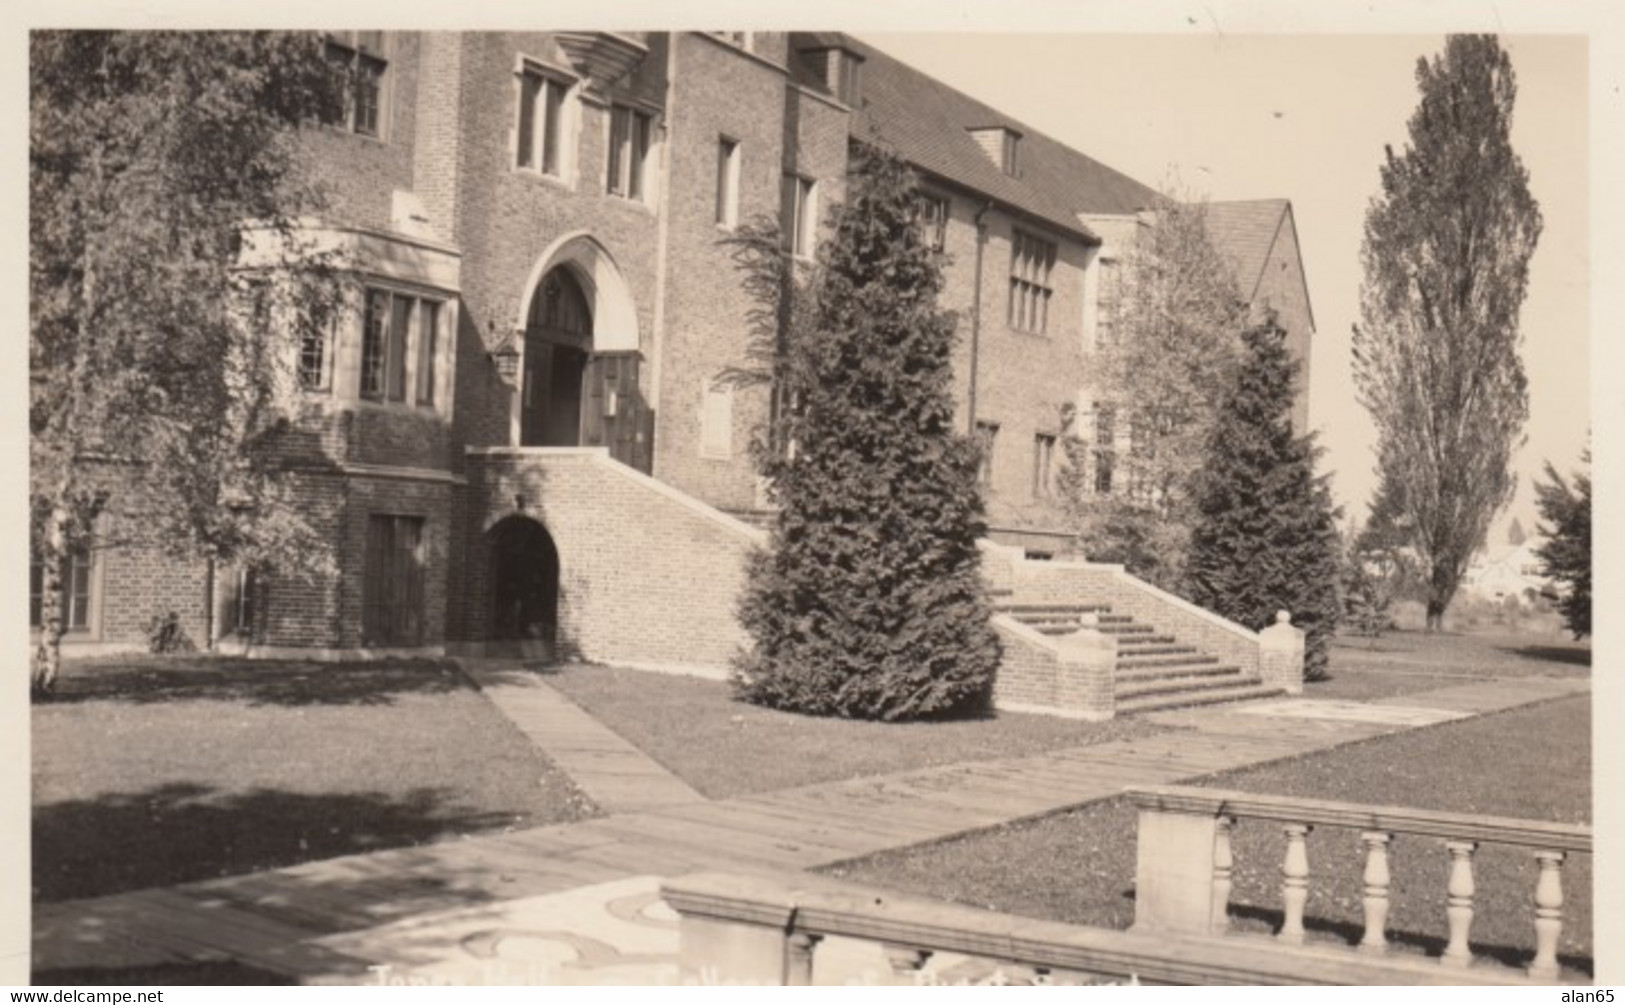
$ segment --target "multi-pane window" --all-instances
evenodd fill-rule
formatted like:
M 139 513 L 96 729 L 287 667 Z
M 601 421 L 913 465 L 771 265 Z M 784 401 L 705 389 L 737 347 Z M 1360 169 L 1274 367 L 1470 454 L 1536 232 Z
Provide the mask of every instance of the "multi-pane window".
M 741 151 L 739 141 L 724 136 L 719 138 L 718 147 L 716 203 L 715 222 L 720 225 L 730 229 L 737 226 Z
M 643 199 L 645 167 L 651 145 L 652 119 L 649 113 L 625 106 L 612 106 L 607 187 L 609 192 L 632 199 Z
M 566 97 L 570 84 L 527 67 L 520 75 L 517 141 L 517 166 L 555 177 L 563 176 Z
M 328 334 L 325 329 L 312 326 L 302 333 L 298 365 L 298 377 L 300 386 L 306 390 L 323 391 L 329 388 L 327 357 Z
M 373 514 L 369 518 L 364 571 L 362 624 L 364 645 L 418 645 L 422 644 L 424 623 L 423 602 L 424 593 L 423 522 L 422 517 Z
M 64 564 L 61 588 L 62 623 L 65 630 L 86 630 L 89 625 L 89 612 L 91 601 L 91 580 L 92 558 L 84 548 L 69 552 Z M 44 565 L 37 553 L 31 557 L 30 576 L 30 627 L 40 627 L 43 618 Z
M 922 235 L 934 250 L 943 251 L 946 241 L 946 231 L 949 214 L 949 201 L 945 198 L 923 192 L 920 197 L 920 220 Z
M 1115 411 L 1108 407 L 1097 407 L 1094 414 L 1094 445 L 1093 454 L 1095 473 L 1093 482 L 1095 493 L 1108 496 L 1112 492 L 1115 463 Z
M 1019 331 L 1042 334 L 1046 331 L 1049 301 L 1052 294 L 1051 275 L 1056 260 L 1056 244 L 1018 230 L 1013 232 L 1008 324 Z
M 815 180 L 787 173 L 783 178 L 782 201 L 782 224 L 781 229 L 784 249 L 799 257 L 810 257 L 815 249 L 817 219 L 816 212 L 817 194 Z
M 977 479 L 979 485 L 986 487 L 992 484 L 994 457 L 997 434 L 1000 427 L 995 423 L 978 421 L 975 426 L 975 436 L 979 453 L 979 463 Z
M 255 610 L 254 601 L 258 580 L 251 566 L 232 566 L 222 570 L 219 579 L 220 602 L 218 612 L 218 631 L 222 637 L 251 634 Z
M 326 51 L 328 61 L 343 71 L 345 79 L 344 105 L 339 119 L 332 123 L 358 134 L 377 137 L 380 133 L 383 81 L 388 62 L 383 57 L 383 31 L 349 31 L 332 33 L 327 36 Z
M 1102 258 L 1099 262 L 1097 301 L 1096 338 L 1097 345 L 1106 346 L 1115 344 L 1117 337 L 1117 325 L 1121 302 L 1122 276 L 1120 264 L 1116 259 Z
M 435 400 L 436 359 L 438 350 L 439 309 L 435 302 L 419 300 L 417 308 L 417 325 L 416 344 L 417 348 L 416 387 L 416 401 L 417 405 L 432 406 Z
M 1052 493 L 1052 475 L 1056 437 L 1051 434 L 1036 434 L 1034 442 L 1034 462 L 1032 494 L 1035 499 L 1048 498 Z
M 408 360 L 416 356 L 414 399 L 420 405 L 434 404 L 435 360 L 438 350 L 439 302 L 385 290 L 371 289 L 367 291 L 364 312 L 359 394 L 362 398 L 403 403 L 408 400 Z

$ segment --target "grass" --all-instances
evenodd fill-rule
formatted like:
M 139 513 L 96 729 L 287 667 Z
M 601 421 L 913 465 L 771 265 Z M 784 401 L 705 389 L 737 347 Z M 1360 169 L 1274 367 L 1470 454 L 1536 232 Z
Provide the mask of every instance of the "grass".
M 1590 672 L 1590 645 L 1560 638 L 1493 634 L 1434 633 L 1394 631 L 1375 638 L 1342 637 L 1333 641 L 1329 680 L 1307 683 L 1304 697 L 1344 700 L 1369 700 L 1392 698 L 1463 684 L 1488 677 L 1588 677 Z
M 1295 759 L 1209 777 L 1200 784 L 1248 791 L 1571 822 L 1591 819 L 1590 702 L 1579 696 L 1366 741 Z M 932 844 L 888 852 L 828 869 L 834 874 L 892 889 L 1029 916 L 1080 924 L 1126 929 L 1132 921 L 1136 815 L 1126 800 L 1109 800 L 1080 809 Z M 1474 862 L 1478 893 L 1472 934 L 1475 950 L 1520 965 L 1533 951 L 1531 898 L 1536 872 L 1529 852 L 1485 845 Z M 1436 953 L 1444 946 L 1446 854 L 1438 841 L 1400 837 L 1391 848 L 1393 906 L 1388 926 L 1401 950 Z M 1311 893 L 1307 908 L 1311 939 L 1356 940 L 1362 924 L 1360 847 L 1356 833 L 1323 828 L 1310 837 Z M 1232 917 L 1236 930 L 1267 933 L 1280 924 L 1279 871 L 1285 844 L 1278 827 L 1249 821 L 1237 826 Z M 1590 856 L 1574 856 L 1564 868 L 1565 918 L 1559 957 L 1571 979 L 1592 974 Z
M 192 657 L 130 657 L 69 663 L 55 699 L 32 708 L 34 900 L 58 901 L 261 870 L 357 852 L 419 844 L 475 832 L 574 820 L 597 812 L 590 802 L 447 662 L 430 660 L 327 664 Z
M 1060 748 L 1149 735 L 1164 728 L 1129 718 L 1100 723 L 1012 713 L 965 721 L 898 724 L 800 716 L 735 701 L 724 682 L 600 666 L 571 665 L 546 668 L 548 682 L 709 798 L 720 798 L 948 764 L 1027 755 Z

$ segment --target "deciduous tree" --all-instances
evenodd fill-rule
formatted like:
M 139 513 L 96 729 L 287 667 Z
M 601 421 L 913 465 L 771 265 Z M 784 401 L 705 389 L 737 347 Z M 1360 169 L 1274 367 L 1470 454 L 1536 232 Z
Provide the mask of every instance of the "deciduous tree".
M 1159 205 L 1149 226 L 1143 227 L 1121 265 L 1121 291 L 1104 291 L 1104 301 L 1117 307 L 1093 356 L 1092 393 L 1101 406 L 1113 409 L 1113 428 L 1128 433 L 1128 450 L 1114 452 L 1113 491 L 1108 497 L 1092 494 L 1088 477 L 1067 487 L 1083 547 L 1092 559 L 1127 562 L 1131 571 L 1175 592 L 1186 593 L 1182 570 L 1192 520 L 1190 479 L 1203 462 L 1218 410 L 1233 382 L 1240 354 L 1239 336 L 1249 322 L 1249 312 L 1229 266 L 1215 248 L 1207 230 L 1205 200 L 1191 199 Z M 1091 453 L 1114 445 L 1089 442 L 1094 431 L 1080 428 L 1078 440 L 1067 445 L 1074 470 L 1088 470 Z
M 71 551 L 120 543 L 155 545 L 186 557 L 272 558 L 284 568 L 322 563 L 319 543 L 282 499 L 286 491 L 267 452 L 253 449 L 287 412 L 300 340 L 323 329 L 337 297 L 329 262 L 297 241 L 297 219 L 320 205 L 300 171 L 293 140 L 297 127 L 334 112 L 342 87 L 315 36 L 282 33 L 37 31 L 30 37 L 30 486 L 36 554 L 42 565 L 41 634 L 32 676 L 36 692 L 52 688 L 60 661 L 62 572 Z M 245 250 L 257 248 L 258 268 L 245 267 Z
M 774 436 L 764 438 L 756 457 L 780 508 L 768 547 L 753 563 L 740 617 L 755 641 L 735 667 L 735 686 L 746 700 L 806 713 L 892 720 L 949 715 L 985 706 L 1000 653 L 981 576 L 976 542 L 983 532 L 975 446 L 955 431 L 950 382 L 955 319 L 936 305 L 942 281 L 941 259 L 920 232 L 914 180 L 905 163 L 881 149 L 855 151 L 851 187 L 805 291 L 805 324 L 794 323 L 795 309 L 781 311 L 782 275 L 757 255 L 770 317 L 793 319 L 773 371 L 783 405 Z
M 1361 323 L 1354 331 L 1354 370 L 1357 389 L 1377 428 L 1379 490 L 1405 519 L 1427 583 L 1427 627 L 1436 630 L 1474 551 L 1484 542 L 1490 523 L 1511 499 L 1516 484 L 1508 465 L 1529 414 L 1526 379 L 1519 355 L 1519 311 L 1526 292 L 1529 261 L 1541 230 L 1540 212 L 1528 189 L 1527 173 L 1510 142 L 1510 130 L 1516 90 L 1511 60 L 1492 36 L 1452 36 L 1443 54 L 1417 64 L 1420 102 L 1409 123 L 1409 143 L 1402 154 L 1389 149 L 1381 173 L 1382 192 L 1371 204 L 1365 221 Z

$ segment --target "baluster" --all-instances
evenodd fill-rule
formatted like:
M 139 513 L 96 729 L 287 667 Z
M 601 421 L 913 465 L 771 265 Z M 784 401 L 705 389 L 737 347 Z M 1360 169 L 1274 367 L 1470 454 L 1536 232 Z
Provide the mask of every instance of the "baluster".
M 787 941 L 786 986 L 811 986 L 813 982 L 814 953 L 816 946 L 822 939 L 822 935 L 798 931 L 790 934 Z
M 932 951 L 906 946 L 884 944 L 883 950 L 895 976 L 905 978 L 911 983 L 918 983 L 919 975 L 932 955 Z
M 1449 941 L 1440 962 L 1452 966 L 1466 966 L 1472 959 L 1467 941 L 1474 911 L 1472 903 L 1475 889 L 1472 867 L 1472 858 L 1479 844 L 1473 841 L 1447 841 L 1446 846 L 1451 857 L 1451 861 L 1447 889 L 1447 914 L 1449 930 Z
M 1287 848 L 1282 868 L 1283 882 L 1282 892 L 1284 919 L 1278 938 L 1291 944 L 1302 944 L 1305 938 L 1303 918 L 1307 895 L 1309 868 L 1306 839 L 1312 828 L 1309 824 L 1289 824 L 1284 827 L 1287 840 Z
M 1359 949 L 1369 953 L 1383 953 L 1388 949 L 1385 926 L 1390 904 L 1389 897 L 1390 877 L 1388 847 L 1393 834 L 1379 831 L 1363 831 L 1360 837 L 1366 848 L 1366 862 L 1363 876 L 1364 894 L 1365 927 Z
M 1555 982 L 1558 974 L 1556 952 L 1562 925 L 1563 893 L 1561 883 L 1561 868 L 1566 856 L 1564 852 L 1543 850 L 1535 853 L 1540 869 L 1534 896 L 1535 906 L 1536 954 L 1528 969 L 1530 978 L 1549 983 Z
M 1229 927 L 1228 908 L 1233 882 L 1233 856 L 1231 839 L 1234 817 L 1218 816 L 1216 820 L 1214 855 L 1213 893 L 1211 933 L 1217 935 L 1226 933 Z

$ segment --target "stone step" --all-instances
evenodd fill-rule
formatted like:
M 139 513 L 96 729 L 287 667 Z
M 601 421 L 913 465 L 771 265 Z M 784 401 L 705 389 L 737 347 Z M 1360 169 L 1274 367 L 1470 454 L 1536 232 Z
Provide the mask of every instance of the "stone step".
M 1150 695 L 1165 695 L 1177 693 L 1192 693 L 1231 689 L 1240 686 L 1249 686 L 1261 683 L 1257 675 L 1242 672 L 1239 668 L 1231 667 L 1225 674 L 1206 676 L 1179 675 L 1161 678 L 1126 681 L 1119 679 L 1115 692 L 1119 701 Z
M 1233 676 L 1244 672 L 1237 665 L 1214 663 L 1209 664 L 1120 666 L 1115 670 L 1114 679 L 1119 684 L 1170 679 L 1195 679 L 1214 677 Z
M 1144 640 L 1169 641 L 1173 640 L 1175 636 L 1167 635 L 1158 635 L 1154 626 L 1129 624 L 1125 625 L 1112 624 L 1099 626 L 1098 630 L 1105 634 L 1117 637 L 1120 645 Z
M 1138 652 L 1149 646 L 1164 645 L 1177 643 L 1177 638 L 1170 634 L 1156 634 L 1155 629 L 1148 626 L 1138 626 L 1142 631 L 1120 634 L 1106 630 L 1106 634 L 1119 634 L 1118 642 L 1120 649 L 1133 649 Z
M 1172 709 L 1274 697 L 1284 693 L 1283 688 L 1257 683 L 1249 683 L 1218 689 L 1193 691 L 1187 690 L 1164 694 L 1152 694 L 1118 701 L 1115 708 L 1118 714 L 1125 715 Z
M 993 605 L 997 612 L 1019 617 L 1030 615 L 1043 616 L 1077 616 L 1085 613 L 1110 614 L 1110 605 L 1101 604 L 1069 603 L 1001 602 L 997 602 Z
M 1177 645 L 1151 645 L 1118 650 L 1118 664 L 1129 666 L 1166 665 L 1188 662 L 1193 663 L 1218 662 L 1218 657 L 1203 653 L 1194 647 Z

